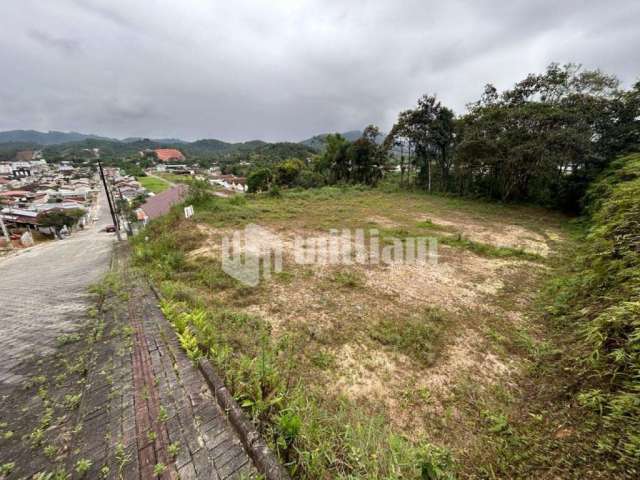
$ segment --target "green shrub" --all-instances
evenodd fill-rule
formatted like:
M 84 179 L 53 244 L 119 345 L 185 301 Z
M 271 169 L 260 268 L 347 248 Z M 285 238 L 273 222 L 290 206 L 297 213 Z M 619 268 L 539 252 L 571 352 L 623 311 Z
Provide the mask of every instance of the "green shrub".
M 624 470 L 638 473 L 640 469 L 640 373 L 640 155 L 636 154 L 617 160 L 589 190 L 587 195 L 589 222 L 583 249 L 579 253 L 574 274 L 563 282 L 550 311 L 563 325 L 574 328 L 580 340 L 575 357 L 581 389 L 577 396 L 580 405 L 598 415 L 594 430 L 598 432 L 595 439 L 599 452 L 613 458 Z

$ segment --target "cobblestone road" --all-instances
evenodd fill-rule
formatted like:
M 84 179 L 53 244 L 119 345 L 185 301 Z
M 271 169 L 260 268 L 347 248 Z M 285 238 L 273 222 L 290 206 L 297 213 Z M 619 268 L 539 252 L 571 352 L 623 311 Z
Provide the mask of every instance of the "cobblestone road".
M 49 242 L 0 260 L 0 382 L 18 385 L 23 378 L 13 372 L 19 363 L 33 357 L 40 357 L 51 353 L 55 350 L 57 338 L 62 334 L 76 330 L 81 324 L 88 305 L 87 287 L 98 280 L 107 270 L 115 234 L 100 232 L 101 228 L 111 223 L 106 197 L 102 191 L 98 200 L 97 214 L 98 220 L 90 227 L 74 234 L 66 240 Z

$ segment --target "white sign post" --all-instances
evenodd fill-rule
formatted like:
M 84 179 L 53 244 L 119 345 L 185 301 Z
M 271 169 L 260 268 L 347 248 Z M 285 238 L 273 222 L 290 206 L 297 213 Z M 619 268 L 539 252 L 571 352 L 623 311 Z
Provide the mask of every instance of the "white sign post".
M 0 226 L 1 232 L 5 239 L 8 248 L 11 249 L 13 248 L 13 245 L 11 241 L 10 237 L 3 220 L 1 216 L 0 218 Z
M 192 217 L 194 213 L 194 209 L 192 205 L 191 205 L 184 208 L 184 214 L 186 219 L 188 219 Z

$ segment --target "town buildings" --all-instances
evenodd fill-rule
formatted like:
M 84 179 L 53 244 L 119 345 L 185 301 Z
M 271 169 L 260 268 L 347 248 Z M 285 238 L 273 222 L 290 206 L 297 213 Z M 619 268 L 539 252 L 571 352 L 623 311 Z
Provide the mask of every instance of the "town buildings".
M 0 162 L 0 217 L 13 239 L 21 238 L 25 232 L 38 232 L 44 235 L 53 235 L 56 230 L 42 223 L 43 214 L 52 210 L 73 211 L 76 219 L 75 227 L 83 228 L 90 220 L 90 210 L 98 192 L 97 178 L 90 167 L 75 167 L 68 164 L 49 165 L 39 151 L 24 150 L 17 153 L 12 161 Z
M 246 177 L 240 177 L 233 175 L 212 174 L 209 180 L 210 184 L 220 186 L 227 190 L 235 192 L 246 192 L 247 188 L 246 181 Z

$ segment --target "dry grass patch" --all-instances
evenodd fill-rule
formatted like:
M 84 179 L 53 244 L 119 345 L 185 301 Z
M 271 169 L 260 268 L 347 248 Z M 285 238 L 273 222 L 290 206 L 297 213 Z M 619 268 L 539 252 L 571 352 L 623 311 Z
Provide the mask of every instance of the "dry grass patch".
M 267 322 L 276 338 L 293 333 L 302 334 L 309 339 L 308 368 L 298 371 L 305 382 L 321 388 L 327 381 L 335 385 L 334 391 L 377 411 L 383 411 L 397 429 L 410 436 L 428 435 L 430 418 L 443 415 L 454 390 L 462 379 L 488 385 L 506 381 L 517 368 L 517 363 L 492 352 L 482 332 L 482 327 L 506 312 L 497 300 L 505 286 L 512 282 L 514 273 L 541 267 L 524 261 L 481 257 L 462 249 L 440 246 L 438 263 L 339 266 L 326 264 L 302 266 L 293 264 L 291 251 L 294 235 L 320 236 L 319 231 L 297 228 L 283 238 L 285 262 L 284 272 L 256 289 L 221 291 L 219 297 L 223 304 L 232 305 Z M 209 228 L 210 244 L 215 244 L 227 230 Z M 216 248 L 200 249 L 196 255 L 216 255 Z M 437 311 L 442 318 L 435 319 L 432 311 Z
M 527 373 L 529 353 L 540 348 L 539 334 L 527 315 L 546 265 L 539 257 L 522 255 L 518 248 L 547 257 L 563 237 L 560 216 L 541 216 L 541 210 L 480 204 L 414 194 L 385 194 L 373 191 L 344 192 L 334 189 L 316 193 L 286 194 L 281 198 L 259 197 L 242 205 L 224 200 L 195 215 L 198 244 L 190 243 L 184 254 L 184 264 L 172 277 L 189 287 L 172 288 L 179 300 L 188 299 L 190 304 L 204 305 L 214 312 L 226 312 L 241 325 L 262 325 L 272 345 L 286 345 L 286 350 L 269 350 L 273 364 L 286 363 L 286 386 L 299 382 L 307 397 L 321 398 L 321 408 L 356 418 L 355 411 L 343 408 L 341 398 L 367 418 L 382 417 L 392 433 L 420 444 L 434 442 L 448 448 L 470 465 L 480 462 L 486 421 L 478 416 L 476 405 L 495 405 L 506 408 L 512 391 L 517 392 L 519 379 Z M 328 261 L 306 265 L 295 264 L 293 250 L 295 236 L 330 240 L 330 229 L 356 229 L 378 228 L 381 246 L 396 238 L 432 235 L 447 243 L 438 245 L 438 262 L 336 265 Z M 252 222 L 279 236 L 283 246 L 284 270 L 254 287 L 243 286 L 220 270 L 221 239 Z M 264 360 L 254 352 L 263 348 L 261 344 L 233 355 L 247 355 L 239 360 L 243 370 Z M 220 363 L 234 364 L 215 335 L 211 335 Z M 242 333 L 247 343 L 256 342 L 249 331 Z M 219 328 L 226 328 L 226 320 L 219 318 Z
M 431 223 L 436 227 L 443 227 L 454 233 L 460 234 L 464 238 L 498 247 L 516 249 L 546 257 L 550 254 L 553 242 L 561 241 L 560 233 L 551 229 L 543 230 L 543 234 L 516 224 L 509 224 L 493 222 L 488 222 L 460 215 L 444 218 L 430 215 L 428 216 L 418 216 L 417 221 L 424 223 Z

